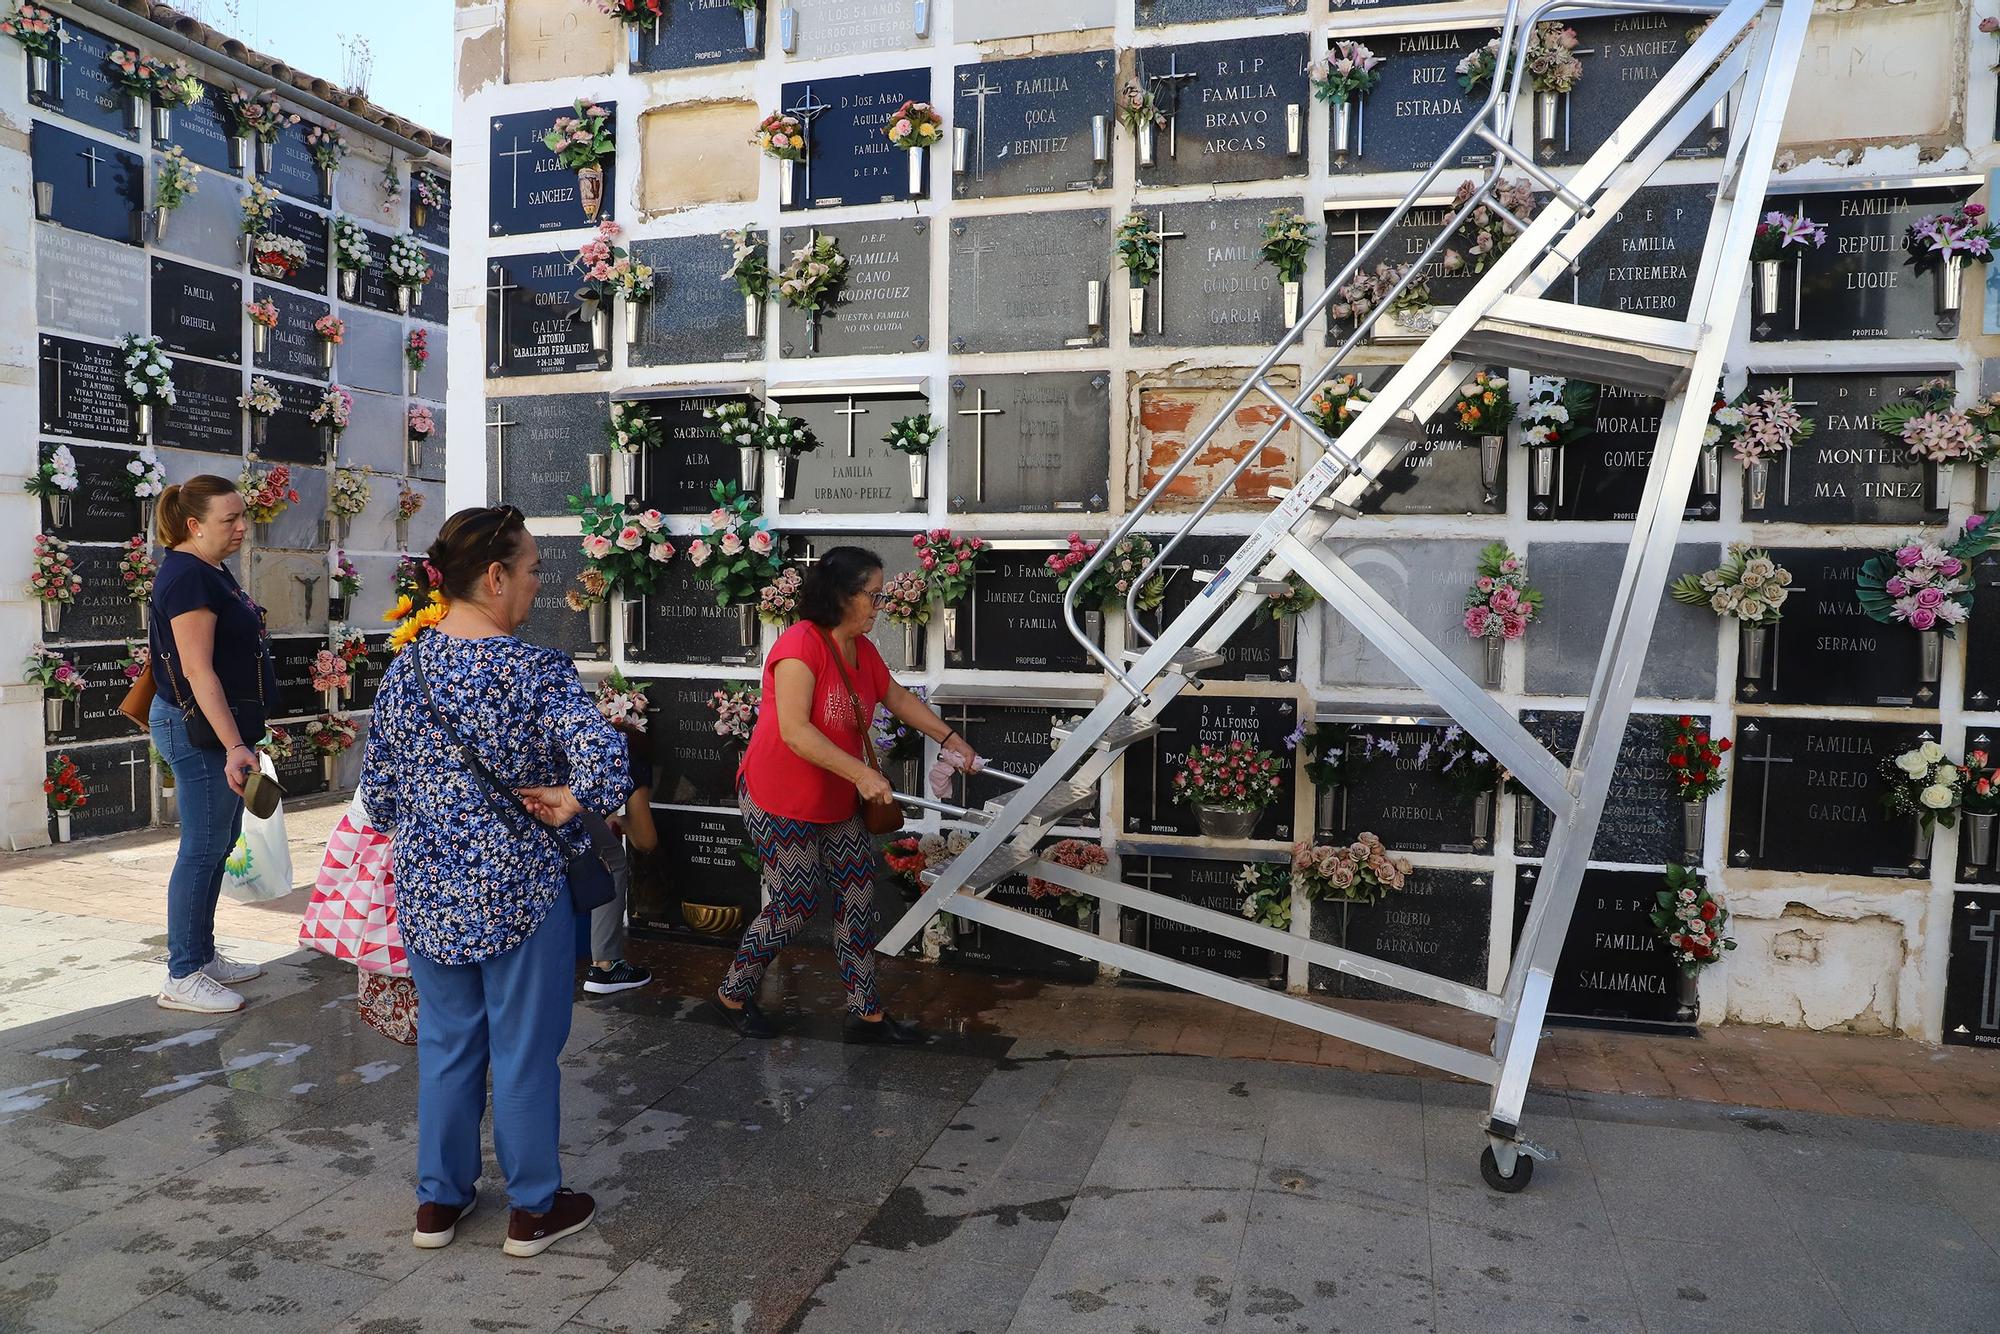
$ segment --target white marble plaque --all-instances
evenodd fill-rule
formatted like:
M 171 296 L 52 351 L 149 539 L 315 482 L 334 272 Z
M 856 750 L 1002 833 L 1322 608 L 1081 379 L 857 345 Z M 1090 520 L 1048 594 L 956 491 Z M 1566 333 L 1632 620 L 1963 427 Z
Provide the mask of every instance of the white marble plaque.
M 260 549 L 252 554 L 252 596 L 266 609 L 268 630 L 274 634 L 311 632 L 327 624 L 328 571 L 325 560 L 309 553 Z
M 1117 6 L 1113 0 L 1009 0 L 999 3 L 990 2 L 961 4 L 953 9 L 954 38 L 958 41 L 981 41 L 1020 36 L 1111 27 L 1115 23 Z
M 197 190 L 169 215 L 166 237 L 152 241 L 158 250 L 233 271 L 243 268 L 243 245 L 240 229 L 242 203 L 249 187 L 243 180 L 205 169 L 197 180 Z
M 404 322 L 396 318 L 364 313 L 352 307 L 345 307 L 342 315 L 345 325 L 344 340 L 336 351 L 336 373 L 339 383 L 351 389 L 366 389 L 388 394 L 401 394 L 404 380 Z
M 802 60 L 906 49 L 927 44 L 915 32 L 913 0 L 789 0 L 796 14 L 798 40 L 795 57 Z M 933 22 L 940 5 L 932 0 Z
M 1481 540 L 1399 539 L 1392 542 L 1352 541 L 1326 544 L 1460 667 L 1477 680 L 1483 668 L 1483 646 L 1466 635 L 1463 626 L 1464 594 L 1476 577 Z M 1330 608 L 1324 617 L 1322 679 L 1329 686 L 1407 687 L 1413 685 L 1392 659 Z
M 380 472 L 401 472 L 404 466 L 407 419 L 404 400 L 400 395 L 354 390 L 349 428 L 341 434 L 338 449 L 338 461 L 341 466 L 366 468 Z M 442 455 L 442 435 L 432 435 L 427 451 Z
M 146 329 L 148 288 L 145 255 L 139 250 L 51 224 L 36 225 L 36 321 L 40 328 L 73 332 L 89 338 L 109 341 Z

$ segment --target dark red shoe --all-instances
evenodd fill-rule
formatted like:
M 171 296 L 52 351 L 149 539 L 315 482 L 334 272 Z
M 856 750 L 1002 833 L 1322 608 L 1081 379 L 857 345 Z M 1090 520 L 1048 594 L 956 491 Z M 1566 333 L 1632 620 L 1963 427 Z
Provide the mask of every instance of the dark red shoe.
M 473 1198 L 461 1208 L 434 1203 L 424 1203 L 419 1206 L 415 1228 L 412 1235 L 413 1246 L 424 1249 L 436 1249 L 446 1247 L 453 1242 L 457 1224 L 473 1212 L 477 1202 L 476 1191 Z
M 508 1256 L 527 1258 L 539 1255 L 555 1242 L 578 1232 L 587 1227 L 594 1217 L 594 1200 L 590 1195 L 559 1188 L 549 1211 L 539 1214 L 517 1209 L 511 1211 L 507 1237 L 503 1249 Z

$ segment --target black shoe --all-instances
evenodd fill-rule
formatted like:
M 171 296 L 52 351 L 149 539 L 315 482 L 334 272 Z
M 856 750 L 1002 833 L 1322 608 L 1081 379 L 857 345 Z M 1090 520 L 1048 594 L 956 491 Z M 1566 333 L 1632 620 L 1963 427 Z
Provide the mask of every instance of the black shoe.
M 726 1025 L 742 1037 L 758 1039 L 770 1039 L 777 1036 L 777 1031 L 764 1014 L 754 999 L 746 999 L 740 1008 L 733 1008 L 716 999 L 710 1003 Z
M 929 1038 L 913 1022 L 894 1019 L 885 1013 L 879 1021 L 869 1021 L 850 1015 L 845 1022 L 844 1039 L 849 1044 L 884 1043 L 894 1045 L 913 1045 L 925 1043 Z
M 650 971 L 621 960 L 608 969 L 592 966 L 587 972 L 583 986 L 587 993 L 599 995 L 609 995 L 646 986 L 653 980 Z

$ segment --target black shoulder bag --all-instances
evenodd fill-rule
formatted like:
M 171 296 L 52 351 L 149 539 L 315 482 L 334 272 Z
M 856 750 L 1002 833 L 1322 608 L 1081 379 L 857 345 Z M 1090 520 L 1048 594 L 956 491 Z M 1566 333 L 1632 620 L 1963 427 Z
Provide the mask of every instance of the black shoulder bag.
M 598 835 L 592 830 L 592 848 L 573 855 L 551 827 L 529 814 L 516 795 L 501 784 L 465 742 L 451 722 L 437 706 L 423 664 L 420 643 L 413 641 L 408 650 L 426 704 L 444 729 L 464 764 L 483 782 L 505 810 L 521 812 L 554 845 L 563 864 L 574 912 L 586 913 L 612 902 L 617 895 L 613 877 L 596 845 Z M 585 819 L 587 827 L 593 818 L 586 812 Z

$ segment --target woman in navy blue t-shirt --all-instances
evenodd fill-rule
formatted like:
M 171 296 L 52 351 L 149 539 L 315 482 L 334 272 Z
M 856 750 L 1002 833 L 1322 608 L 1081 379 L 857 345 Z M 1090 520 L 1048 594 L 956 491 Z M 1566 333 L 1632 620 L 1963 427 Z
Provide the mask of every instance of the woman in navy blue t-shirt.
M 174 773 L 182 834 L 167 901 L 168 977 L 157 999 L 160 1007 L 203 1013 L 231 1013 L 245 1003 L 232 987 L 260 975 L 261 967 L 225 958 L 214 946 L 214 917 L 227 859 L 241 830 L 244 779 L 258 767 L 251 746 L 261 739 L 269 706 L 278 696 L 261 612 L 223 563 L 241 548 L 247 531 L 244 502 L 231 481 L 204 474 L 165 489 L 157 505 L 158 540 L 167 550 L 151 591 L 149 645 L 158 690 L 148 718 L 153 744 Z

